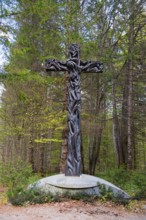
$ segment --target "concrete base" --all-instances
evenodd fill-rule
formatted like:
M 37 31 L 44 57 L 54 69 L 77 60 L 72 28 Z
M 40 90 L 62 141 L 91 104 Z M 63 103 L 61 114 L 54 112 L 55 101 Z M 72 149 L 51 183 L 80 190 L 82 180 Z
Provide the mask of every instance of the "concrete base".
M 47 193 L 51 193 L 53 195 L 67 195 L 65 194 L 73 195 L 77 195 L 81 194 L 86 195 L 96 195 L 100 197 L 102 196 L 103 190 L 108 192 L 108 191 L 112 192 L 113 197 L 116 197 L 126 199 L 130 198 L 130 196 L 125 192 L 111 183 L 100 178 L 89 175 L 82 174 L 80 177 L 75 177 L 65 176 L 64 174 L 60 174 L 41 179 L 33 184 L 30 185 L 29 188 L 38 190 L 47 194 Z

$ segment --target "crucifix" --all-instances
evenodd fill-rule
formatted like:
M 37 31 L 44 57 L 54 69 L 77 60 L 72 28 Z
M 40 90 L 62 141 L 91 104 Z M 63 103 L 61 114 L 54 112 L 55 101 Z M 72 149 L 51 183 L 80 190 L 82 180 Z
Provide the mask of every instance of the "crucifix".
M 57 60 L 55 59 L 48 59 L 45 61 L 45 65 L 46 71 L 67 71 L 69 75 L 68 92 L 68 150 L 65 175 L 68 176 L 80 176 L 81 174 L 81 148 L 80 127 L 80 106 L 81 102 L 80 83 L 80 76 L 81 72 L 96 73 L 101 73 L 103 70 L 103 64 L 97 61 L 81 61 L 80 58 L 80 48 L 78 44 L 71 44 L 69 47 L 69 58 L 66 62 Z

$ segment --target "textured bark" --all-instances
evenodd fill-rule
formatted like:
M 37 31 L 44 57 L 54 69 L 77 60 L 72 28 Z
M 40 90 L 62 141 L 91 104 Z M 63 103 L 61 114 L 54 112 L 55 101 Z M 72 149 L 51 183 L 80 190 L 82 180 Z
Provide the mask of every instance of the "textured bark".
M 131 13 L 130 20 L 129 37 L 129 64 L 128 62 L 129 70 L 129 81 L 128 90 L 129 88 L 128 95 L 128 117 L 127 121 L 128 127 L 128 141 L 127 145 L 128 151 L 127 163 L 127 167 L 128 169 L 132 169 L 133 166 L 132 163 L 133 160 L 132 159 L 133 148 L 132 143 L 132 114 L 133 110 L 132 112 L 133 105 L 132 107 L 133 87 L 133 65 L 134 47 L 134 14 L 135 4 L 135 0 L 131 0 L 130 5 L 130 9 Z
M 91 175 L 95 175 L 95 173 L 96 165 L 100 158 L 100 148 L 101 144 L 102 132 L 103 128 L 102 124 L 98 126 L 97 132 L 95 129 L 94 138 L 92 152 L 92 156 L 90 162 L 90 169 L 89 167 L 90 173 Z
M 43 174 L 44 176 L 45 172 L 44 162 L 45 152 L 45 148 L 46 147 L 42 146 L 40 148 L 40 170 L 41 174 Z
M 96 166 L 97 164 L 100 160 L 100 150 L 102 134 L 104 123 L 104 116 L 103 112 L 105 108 L 104 97 L 104 89 L 99 89 L 100 79 L 99 75 L 98 77 L 97 75 L 96 82 L 97 82 L 96 86 L 96 90 L 95 107 L 95 113 L 94 118 L 95 116 L 94 125 L 94 129 L 93 142 L 92 147 L 89 148 L 89 174 L 94 175 L 95 173 Z
M 116 95 L 115 86 L 115 82 L 113 78 L 112 94 L 112 98 L 113 112 L 113 134 L 114 146 L 115 156 L 115 160 L 118 167 L 122 162 L 122 154 L 120 146 L 120 134 L 119 121 L 117 113 L 117 107 L 115 93 Z
M 122 112 L 121 131 L 121 148 L 123 151 L 123 164 L 126 165 L 127 169 L 131 169 L 133 168 L 134 150 L 134 144 L 133 125 L 133 85 L 134 69 L 133 71 L 134 65 L 134 51 L 135 39 L 134 22 L 136 18 L 135 15 L 136 7 L 135 9 L 136 4 L 136 0 L 133 0 L 129 1 L 129 9 L 130 13 L 129 18 L 129 23 L 128 40 L 129 44 L 128 45 L 128 54 L 127 60 L 125 64 L 126 68 L 125 69 L 125 76 L 124 91 L 123 95 Z
M 122 109 L 121 126 L 121 133 L 120 146 L 122 153 L 121 164 L 125 165 L 126 167 L 127 165 L 127 116 L 128 118 L 127 114 L 128 102 L 127 98 L 128 90 L 128 78 L 127 74 L 125 74 L 125 78 L 123 92 L 122 105 Z M 127 72 L 126 70 L 125 68 L 125 72 Z
M 29 162 L 32 166 L 33 173 L 34 171 L 35 173 L 34 160 L 34 150 L 33 146 L 29 148 Z

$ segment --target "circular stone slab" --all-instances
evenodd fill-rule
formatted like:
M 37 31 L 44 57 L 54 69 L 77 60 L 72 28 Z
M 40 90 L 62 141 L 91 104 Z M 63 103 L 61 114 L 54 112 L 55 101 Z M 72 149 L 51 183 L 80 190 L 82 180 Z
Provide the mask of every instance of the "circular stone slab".
M 88 188 L 97 186 L 97 181 L 89 177 L 89 175 L 82 175 L 78 177 L 79 176 L 66 176 L 63 174 L 58 174 L 60 175 L 56 175 L 48 177 L 47 177 L 41 180 L 42 181 L 46 183 L 46 182 L 51 185 L 56 186 L 61 188 L 76 189 Z

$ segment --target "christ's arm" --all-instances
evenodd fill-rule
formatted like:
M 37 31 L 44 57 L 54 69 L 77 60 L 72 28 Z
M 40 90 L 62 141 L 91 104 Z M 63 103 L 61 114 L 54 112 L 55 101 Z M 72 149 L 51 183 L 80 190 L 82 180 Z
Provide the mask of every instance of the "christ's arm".
M 103 70 L 103 64 L 97 61 L 92 61 L 94 62 L 90 61 L 85 62 L 87 61 L 80 61 L 80 67 L 82 72 L 90 72 L 101 73 Z
M 66 62 L 61 61 L 54 59 L 46 59 L 45 61 L 45 65 L 46 71 L 67 71 L 67 67 Z

